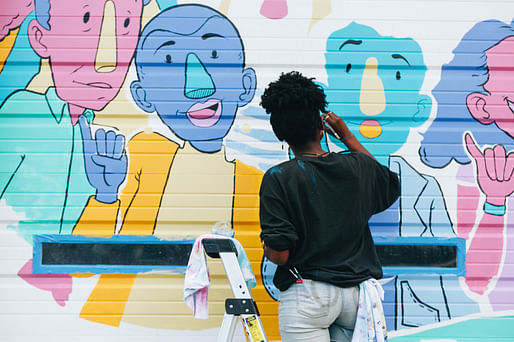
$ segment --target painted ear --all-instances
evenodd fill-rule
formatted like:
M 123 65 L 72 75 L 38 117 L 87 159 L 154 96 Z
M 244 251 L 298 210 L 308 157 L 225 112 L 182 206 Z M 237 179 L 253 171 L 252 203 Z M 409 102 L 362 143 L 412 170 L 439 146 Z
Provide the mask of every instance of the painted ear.
M 417 112 L 415 113 L 413 117 L 413 121 L 419 124 L 421 124 L 425 122 L 430 116 L 432 105 L 432 98 L 426 95 L 421 95 L 420 98 L 417 103 Z
M 139 107 L 146 112 L 150 113 L 154 112 L 155 108 L 153 104 L 146 99 L 146 92 L 144 88 L 142 86 L 140 81 L 133 81 L 130 87 L 132 96 Z
M 47 46 L 45 42 L 46 40 L 46 36 L 48 35 L 49 31 L 44 28 L 34 19 L 29 23 L 28 32 L 29 40 L 30 44 L 35 52 L 42 58 L 48 58 L 50 54 Z
M 475 92 L 468 95 L 466 99 L 467 108 L 472 116 L 478 121 L 483 124 L 490 124 L 494 122 L 493 118 L 491 116 L 486 109 L 487 105 L 487 95 L 480 93 Z
M 243 92 L 239 96 L 239 100 L 238 107 L 244 106 L 250 102 L 253 98 L 255 94 L 256 86 L 257 82 L 256 79 L 256 75 L 255 71 L 251 68 L 247 68 L 243 70 L 242 77 L 242 84 Z

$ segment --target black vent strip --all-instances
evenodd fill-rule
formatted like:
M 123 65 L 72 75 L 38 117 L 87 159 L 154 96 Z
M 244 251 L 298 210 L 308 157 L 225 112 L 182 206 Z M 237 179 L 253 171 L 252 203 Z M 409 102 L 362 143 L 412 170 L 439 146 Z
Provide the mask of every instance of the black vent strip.
M 193 243 L 174 243 L 166 244 L 144 243 L 66 243 L 44 242 L 41 247 L 42 257 L 41 264 L 45 266 L 56 265 L 102 265 L 123 266 L 127 265 L 138 266 L 186 266 L 188 262 Z M 457 246 L 453 245 L 397 244 L 376 244 L 376 251 L 383 267 L 424 267 L 457 268 Z
M 190 253 L 192 248 L 192 243 L 172 243 L 168 244 L 132 243 L 42 243 L 42 265 L 103 265 L 122 266 L 126 265 L 141 266 L 186 266 L 188 262 Z
M 377 244 L 376 248 L 378 256 L 383 267 L 429 267 L 452 268 L 457 268 L 457 246 L 453 245 L 450 245 L 400 244 L 395 245 L 391 244 Z

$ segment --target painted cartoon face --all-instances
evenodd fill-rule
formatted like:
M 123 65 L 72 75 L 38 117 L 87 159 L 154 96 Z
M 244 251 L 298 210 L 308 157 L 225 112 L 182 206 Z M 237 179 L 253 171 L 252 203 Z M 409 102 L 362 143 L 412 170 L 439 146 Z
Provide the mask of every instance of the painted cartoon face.
M 421 125 L 429 117 L 431 105 L 430 97 L 419 94 L 426 71 L 420 47 L 414 40 L 407 38 L 397 38 L 380 36 L 376 31 L 369 27 L 352 22 L 349 26 L 335 32 L 328 38 L 326 56 L 326 69 L 328 76 L 327 100 L 331 110 L 343 118 L 353 132 L 372 154 L 379 156 L 388 156 L 399 148 L 406 140 L 409 133 L 409 128 Z M 333 142 L 344 147 L 340 141 L 334 139 Z
M 498 127 L 512 137 L 514 137 L 514 86 L 512 82 L 514 78 L 514 35 L 503 40 L 486 52 L 489 75 L 488 81 L 483 86 L 488 93 L 485 97 L 485 110 L 487 114 L 484 113 L 484 119 L 486 115 L 490 121 L 495 123 Z
M 142 8 L 142 0 L 79 0 L 75 1 L 61 0 L 50 0 L 50 31 L 40 27 L 42 34 L 41 42 L 46 48 L 42 57 L 49 57 L 53 78 L 59 97 L 77 106 L 97 110 L 101 110 L 115 97 L 124 80 L 137 43 L 140 26 L 140 19 Z M 37 54 L 42 54 L 40 49 Z
M 191 142 L 197 149 L 207 152 L 218 150 L 221 146 L 221 140 L 228 132 L 233 122 L 238 107 L 247 104 L 253 97 L 256 85 L 255 74 L 252 69 L 244 69 L 244 56 L 242 43 L 238 33 L 229 20 L 208 7 L 196 5 L 176 7 L 163 12 L 145 27 L 139 45 L 136 60 L 140 82 L 132 83 L 132 93 L 141 108 L 149 112 L 156 111 L 167 126 L 180 138 Z M 217 141 L 212 147 L 200 146 L 202 141 Z

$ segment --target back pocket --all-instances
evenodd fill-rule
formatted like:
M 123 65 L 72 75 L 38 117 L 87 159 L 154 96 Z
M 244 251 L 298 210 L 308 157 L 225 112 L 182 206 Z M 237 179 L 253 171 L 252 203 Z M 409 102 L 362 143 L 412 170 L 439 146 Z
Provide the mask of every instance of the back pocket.
M 312 319 L 325 317 L 329 315 L 331 301 L 330 297 L 331 287 L 329 284 L 304 279 L 302 284 L 298 284 L 296 287 L 297 295 L 297 309 L 299 314 Z

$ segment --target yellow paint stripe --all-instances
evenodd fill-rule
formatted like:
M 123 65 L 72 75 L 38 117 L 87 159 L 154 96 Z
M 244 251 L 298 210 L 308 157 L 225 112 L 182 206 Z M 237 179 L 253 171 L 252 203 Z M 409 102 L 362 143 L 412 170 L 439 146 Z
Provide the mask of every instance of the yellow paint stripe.
M 247 253 L 257 280 L 258 286 L 252 289 L 252 294 L 257 304 L 267 338 L 272 341 L 281 339 L 278 327 L 278 303 L 271 298 L 266 291 L 262 283 L 261 268 L 261 261 L 263 256 L 263 252 L 260 237 L 259 206 L 259 190 L 263 175 L 262 171 L 236 160 L 233 214 L 233 226 L 235 233 L 235 238 L 239 240 Z
M 228 11 L 230 6 L 231 0 L 222 0 L 219 6 L 219 12 L 223 13 L 223 14 L 227 15 Z
M 95 287 L 92 291 L 79 316 L 90 321 L 104 324 L 112 326 L 119 326 L 122 317 L 125 309 L 126 302 L 134 282 L 136 275 L 130 274 L 101 274 L 99 279 Z M 116 218 L 119 205 L 119 201 L 112 204 L 107 204 L 98 202 L 91 196 L 73 232 L 74 235 L 109 237 L 113 235 L 116 222 Z
M 119 326 L 125 308 L 126 302 L 131 290 L 136 277 L 134 274 L 102 274 L 96 286 L 90 295 L 79 316 L 90 321 L 104 324 L 112 326 Z
M 313 0 L 312 7 L 312 14 L 310 24 L 308 30 L 308 32 L 310 32 L 313 26 L 318 22 L 330 14 L 332 10 L 331 5 L 331 0 Z

